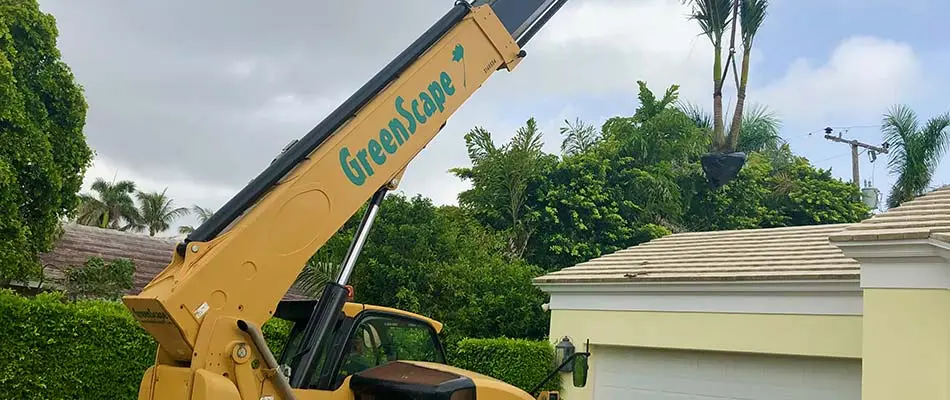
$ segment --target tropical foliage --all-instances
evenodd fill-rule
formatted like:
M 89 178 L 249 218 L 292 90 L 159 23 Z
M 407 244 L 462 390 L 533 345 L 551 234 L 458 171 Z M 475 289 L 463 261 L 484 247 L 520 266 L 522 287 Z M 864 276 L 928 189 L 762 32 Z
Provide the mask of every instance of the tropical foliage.
M 213 209 L 202 207 L 197 205 L 193 205 L 191 210 L 197 217 L 199 224 L 207 222 L 215 212 Z M 195 227 L 188 225 L 181 225 L 178 230 L 180 234 L 189 234 L 195 230 Z
M 357 267 L 351 281 L 357 301 L 400 308 L 430 316 L 445 323 L 443 335 L 449 346 L 463 337 L 492 337 L 500 335 L 524 338 L 542 338 L 547 330 L 547 318 L 541 307 L 545 300 L 542 292 L 532 285 L 531 279 L 542 273 L 540 269 L 507 254 L 509 244 L 507 232 L 498 232 L 483 226 L 473 217 L 458 207 L 433 205 L 431 200 L 418 196 L 410 198 L 396 193 L 387 196 L 357 262 Z M 311 260 L 298 281 L 305 287 L 321 289 L 323 283 L 336 276 L 336 269 L 344 257 L 361 219 L 361 211 L 350 219 Z
M 141 214 L 137 208 L 132 197 L 136 192 L 136 183 L 126 180 L 111 183 L 101 178 L 97 178 L 90 187 L 95 194 L 84 193 L 80 195 L 81 203 L 76 219 L 78 223 L 111 229 L 125 230 L 134 229 L 141 219 Z
M 714 150 L 721 152 L 732 152 L 738 149 L 749 75 L 751 50 L 754 40 L 766 17 L 768 5 L 768 0 L 685 0 L 694 7 L 689 17 L 697 22 L 702 32 L 709 40 L 713 48 L 713 128 L 712 146 Z M 723 88 L 728 75 L 732 65 L 737 92 L 737 98 L 731 124 L 726 135 L 722 97 Z M 736 66 L 736 39 L 737 29 L 740 34 L 742 57 L 741 75 Z M 723 40 L 727 30 L 730 35 L 726 61 L 722 61 Z
M 182 207 L 174 207 L 174 201 L 166 195 L 167 188 L 161 192 L 138 192 L 136 195 L 139 200 L 141 205 L 140 216 L 135 228 L 148 230 L 150 236 L 154 236 L 157 233 L 167 230 L 173 221 L 188 214 L 190 209 Z
M 767 0 L 683 0 L 694 7 L 689 17 L 697 22 L 702 32 L 709 40 L 713 48 L 713 100 L 712 133 L 710 151 L 701 157 L 703 171 L 711 187 L 717 188 L 734 179 L 746 162 L 746 154 L 738 150 L 744 117 L 744 110 L 750 66 L 750 58 L 753 41 L 766 16 L 768 4 Z M 731 65 L 737 92 L 736 105 L 727 136 L 724 118 L 724 111 L 722 102 L 724 85 L 728 77 Z M 742 63 L 741 78 L 736 65 L 736 39 L 737 31 L 741 33 Z M 724 63 L 722 59 L 723 41 L 728 29 L 729 35 L 728 54 Z
M 639 97 L 640 106 L 631 117 L 611 117 L 602 126 L 583 151 L 571 150 L 559 156 L 541 153 L 529 154 L 519 165 L 535 164 L 541 166 L 527 179 L 520 212 L 533 229 L 525 248 L 524 258 L 531 264 L 554 270 L 674 232 L 684 231 L 751 228 L 859 221 L 870 212 L 858 199 L 856 189 L 834 177 L 827 171 L 814 168 L 803 158 L 793 155 L 777 134 L 780 124 L 775 114 L 761 106 L 746 116 L 745 132 L 754 132 L 745 143 L 750 154 L 747 170 L 742 171 L 733 182 L 718 190 L 707 185 L 699 159 L 711 139 L 703 114 L 693 112 L 679 103 L 677 86 L 671 86 L 659 98 L 641 81 Z M 492 191 L 488 183 L 505 178 L 510 172 L 504 168 L 487 169 L 483 158 L 473 157 L 471 167 L 462 177 L 472 182 L 472 188 L 460 195 L 460 206 L 485 225 L 504 232 L 512 227 L 497 215 L 498 205 L 508 201 L 503 195 L 488 196 Z
M 211 210 L 195 205 L 190 208 L 176 207 L 173 199 L 166 194 L 168 190 L 146 192 L 137 190 L 135 182 L 127 180 L 111 183 L 101 178 L 97 178 L 90 187 L 95 194 L 86 193 L 79 195 L 82 201 L 76 219 L 77 223 L 122 231 L 141 232 L 145 231 L 151 236 L 167 231 L 175 220 L 188 215 L 193 211 L 198 214 L 199 221 L 203 222 L 213 214 Z M 180 226 L 179 233 L 189 233 L 193 228 L 189 226 Z M 139 200 L 137 205 L 135 199 Z
M 93 154 L 83 135 L 87 106 L 81 87 L 77 84 L 69 67 L 62 61 L 56 45 L 58 33 L 54 17 L 41 11 L 35 1 L 0 1 L 0 216 L 0 284 L 37 279 L 42 272 L 35 254 L 50 250 L 57 237 L 59 220 L 72 214 L 79 203 L 78 192 Z
M 946 113 L 930 118 L 922 127 L 916 113 L 907 105 L 895 105 L 884 115 L 882 126 L 885 141 L 889 146 L 889 172 L 898 177 L 887 198 L 888 207 L 895 207 L 920 195 L 927 191 L 937 165 L 945 153 L 950 137 L 950 113 Z
M 781 120 L 764 104 L 744 108 L 751 47 L 766 14 L 766 0 L 693 0 L 693 18 L 714 47 L 712 115 L 706 114 L 702 107 L 681 103 L 676 84 L 656 94 L 640 81 L 635 113 L 611 117 L 598 126 L 579 119 L 564 121 L 558 154 L 545 153 L 538 121 L 531 117 L 504 142 L 482 125 L 464 134 L 469 164 L 450 171 L 472 186 L 458 196 L 458 206 L 438 206 L 422 196 L 388 195 L 359 257 L 352 280 L 357 301 L 399 308 L 433 317 L 445 323 L 444 336 L 449 353 L 477 360 L 510 353 L 511 365 L 490 365 L 489 373 L 528 383 L 537 372 L 519 368 L 515 352 L 533 360 L 550 358 L 548 346 L 505 340 L 464 340 L 468 338 L 511 338 L 545 340 L 549 315 L 543 311 L 544 294 L 531 283 L 536 276 L 675 232 L 857 222 L 869 216 L 856 188 L 794 154 L 780 136 Z M 86 107 L 81 92 L 55 49 L 56 28 L 51 17 L 40 12 L 35 2 L 0 2 L 0 171 L 0 284 L 37 275 L 36 254 L 51 247 L 59 220 L 71 216 L 77 223 L 156 236 L 171 229 L 179 218 L 193 214 L 201 224 L 214 213 L 210 208 L 177 206 L 167 191 L 143 191 L 134 181 L 95 179 L 89 193 L 78 193 L 92 154 L 82 135 Z M 75 385 L 73 364 L 87 361 L 75 356 L 65 368 L 45 353 L 26 367 L 55 366 L 48 378 L 10 386 L 11 397 L 23 397 L 45 386 L 75 396 L 105 387 L 121 397 L 134 391 L 143 361 L 130 354 L 154 354 L 152 344 L 127 315 L 113 308 L 100 313 L 106 319 L 73 312 L 88 306 L 43 296 L 34 306 L 4 293 L 6 328 L 30 335 L 0 335 L 23 355 L 52 344 L 57 356 L 106 346 L 105 360 L 120 359 L 121 375 L 107 362 L 89 369 L 92 377 L 116 376 L 118 380 L 82 377 L 93 385 Z M 889 201 L 895 205 L 921 193 L 930 183 L 935 165 L 944 151 L 950 117 L 941 114 L 922 126 L 907 107 L 896 107 L 885 116 L 883 129 L 891 146 L 891 172 L 900 176 Z M 67 269 L 65 281 L 74 297 L 115 297 L 132 286 L 132 263 L 91 259 L 85 266 Z M 314 297 L 336 276 L 362 215 L 356 212 L 301 269 L 297 284 Z M 51 328 L 80 338 L 61 326 L 101 326 L 114 342 L 54 341 L 42 334 Z M 728 179 L 709 179 L 710 153 L 726 155 L 742 151 L 742 166 Z M 728 124 L 721 97 L 731 64 L 739 98 Z M 737 55 L 733 50 L 722 61 L 722 48 L 734 49 L 738 33 L 743 67 L 735 68 Z M 185 235 L 196 228 L 182 224 L 176 231 Z M 36 310 L 57 318 L 33 318 Z M 0 381 L 24 373 L 15 368 Z M 465 57 L 460 46 L 455 61 Z

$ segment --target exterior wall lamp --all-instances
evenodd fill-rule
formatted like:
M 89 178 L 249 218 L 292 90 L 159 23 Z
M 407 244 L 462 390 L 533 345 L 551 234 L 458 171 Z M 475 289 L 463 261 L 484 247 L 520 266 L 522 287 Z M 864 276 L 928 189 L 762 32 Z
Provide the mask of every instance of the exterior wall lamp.
M 573 368 L 573 363 L 564 363 L 575 351 L 575 347 L 568 337 L 565 335 L 555 347 L 555 365 L 560 367 L 559 372 L 572 372 Z

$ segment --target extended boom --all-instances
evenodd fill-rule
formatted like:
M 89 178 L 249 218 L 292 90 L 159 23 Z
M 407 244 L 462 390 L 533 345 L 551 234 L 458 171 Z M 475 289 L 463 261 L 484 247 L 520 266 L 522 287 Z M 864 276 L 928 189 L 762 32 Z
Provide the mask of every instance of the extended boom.
M 314 387 L 311 380 L 318 350 L 328 343 L 327 335 L 345 307 L 345 285 L 385 191 L 395 188 L 406 167 L 440 131 L 450 116 L 498 69 L 512 70 L 526 54 L 521 48 L 567 0 L 479 0 L 472 4 L 459 0 L 445 15 L 304 137 L 290 145 L 260 174 L 177 247 L 170 264 L 137 295 L 122 298 L 137 320 L 160 344 L 155 364 L 143 378 L 140 398 L 210 399 L 225 398 L 261 399 L 271 395 L 284 400 Z M 371 197 L 372 205 L 348 254 L 340 279 L 327 285 L 302 334 L 303 349 L 295 357 L 289 376 L 274 373 L 274 357 L 260 342 L 259 327 L 274 315 L 277 304 L 291 286 L 309 258 Z M 249 359 L 264 360 L 266 369 L 251 371 L 244 363 Z

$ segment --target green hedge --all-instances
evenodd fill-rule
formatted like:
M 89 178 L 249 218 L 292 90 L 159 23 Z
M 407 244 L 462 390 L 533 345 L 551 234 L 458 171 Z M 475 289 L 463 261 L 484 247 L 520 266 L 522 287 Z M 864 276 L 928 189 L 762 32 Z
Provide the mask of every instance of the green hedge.
M 0 295 L 0 391 L 0 399 L 71 399 L 88 398 L 135 399 L 142 374 L 154 357 L 155 344 L 121 304 L 102 301 L 83 301 L 64 303 L 59 295 L 41 294 L 34 298 L 25 298 L 4 290 Z
M 135 399 L 142 374 L 154 359 L 155 343 L 121 303 L 96 300 L 85 300 L 69 302 L 60 294 L 41 294 L 33 298 L 22 297 L 9 290 L 0 290 L 0 399 Z M 279 352 L 287 333 L 287 326 L 279 319 L 264 325 L 264 333 L 275 352 Z
M 453 356 L 453 364 L 457 367 L 473 371 L 499 379 L 527 391 L 531 390 L 535 386 L 554 368 L 554 346 L 545 341 L 502 338 L 490 339 L 463 339 L 457 343 Z M 561 385 L 559 373 L 541 389 L 546 390 L 560 390 Z
M 135 399 L 142 374 L 154 360 L 155 342 L 139 325 L 120 302 L 96 300 L 68 301 L 65 296 L 55 293 L 46 293 L 31 297 L 23 297 L 7 289 L 0 289 L 0 399 Z M 503 339 L 463 339 L 453 346 L 451 361 L 453 365 L 497 378 L 528 391 L 553 368 L 554 350 L 546 341 Z M 273 318 L 262 329 L 273 352 L 279 355 L 288 334 L 289 323 Z M 555 377 L 544 389 L 554 390 L 560 387 L 559 377 Z

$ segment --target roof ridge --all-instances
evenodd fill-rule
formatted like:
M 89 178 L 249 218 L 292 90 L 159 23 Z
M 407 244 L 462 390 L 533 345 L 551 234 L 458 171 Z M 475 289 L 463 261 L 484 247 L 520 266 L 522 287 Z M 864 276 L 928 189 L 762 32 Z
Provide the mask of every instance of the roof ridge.
M 850 226 L 856 225 L 858 223 L 838 223 L 834 224 L 822 224 L 802 225 L 759 228 L 749 228 L 721 230 L 692 231 L 675 233 L 662 237 L 681 236 L 710 235 L 727 235 L 747 232 L 764 233 L 784 231 L 819 231 L 844 229 Z
M 175 243 L 179 241 L 175 237 L 159 236 L 153 236 L 135 232 L 121 231 L 116 229 L 102 228 L 97 226 L 93 226 L 81 224 L 70 221 L 71 222 L 65 222 L 61 225 L 64 230 L 75 230 L 91 232 L 95 232 L 107 235 L 123 236 L 143 239 L 145 240 L 162 241 Z

